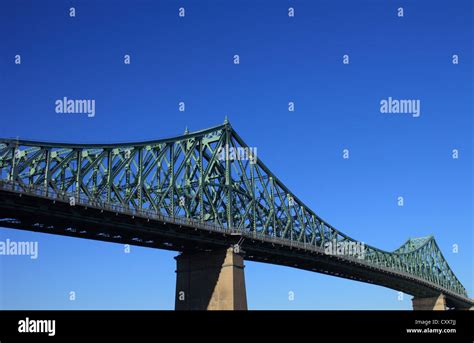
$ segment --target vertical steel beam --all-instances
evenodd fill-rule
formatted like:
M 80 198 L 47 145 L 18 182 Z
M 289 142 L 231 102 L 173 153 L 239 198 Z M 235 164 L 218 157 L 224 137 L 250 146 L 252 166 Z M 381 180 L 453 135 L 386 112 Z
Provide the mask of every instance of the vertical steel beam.
M 225 183 L 227 202 L 226 206 L 227 218 L 227 226 L 229 229 L 233 227 L 232 214 L 233 214 L 232 191 L 231 168 L 231 164 L 230 159 L 226 153 L 225 166 L 226 164 L 225 171 Z M 230 146 L 231 133 L 227 124 L 224 131 L 225 137 L 225 147 L 227 153 Z
M 77 162 L 76 181 L 76 197 L 79 199 L 81 191 L 81 184 L 82 184 L 81 180 L 81 176 L 82 158 L 82 152 L 81 148 L 76 150 L 77 154 Z

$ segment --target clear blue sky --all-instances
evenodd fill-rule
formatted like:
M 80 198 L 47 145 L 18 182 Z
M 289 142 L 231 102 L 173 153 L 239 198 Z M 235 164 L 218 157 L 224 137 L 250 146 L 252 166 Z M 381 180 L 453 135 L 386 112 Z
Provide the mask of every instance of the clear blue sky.
M 247 143 L 258 148 L 258 156 L 303 201 L 335 227 L 357 239 L 386 250 L 394 250 L 408 238 L 433 234 L 452 268 L 473 298 L 474 294 L 473 209 L 473 67 L 473 22 L 472 1 L 396 1 L 392 0 L 244 1 L 21 1 L 3 0 L 0 5 L 0 136 L 37 140 L 104 143 L 146 140 L 181 134 L 187 125 L 191 131 L 222 124 L 225 114 Z M 0 309 L 174 309 L 175 253 L 132 246 L 131 254 L 124 254 L 122 245 L 5 229 L 0 229 L 0 239 L 39 241 L 39 259 L 32 260 L 25 256 L 0 256 Z M 246 278 L 249 309 L 411 309 L 410 295 L 399 301 L 394 290 L 285 267 L 246 262 Z M 96 117 L 55 113 L 55 100 L 66 96 L 72 99 L 96 99 Z M 421 116 L 380 114 L 380 100 L 390 98 L 421 100 Z M 295 18 L 289 18 L 287 12 L 289 6 L 295 7 Z M 288 101 L 295 101 L 295 113 L 288 112 Z M 185 7 L 186 17 L 178 18 L 178 7 Z M 459 159 L 452 160 L 451 149 L 459 149 Z M 397 206 L 397 196 L 404 196 L 405 207 Z M 180 100 L 186 103 L 186 112 L 177 111 Z M 341 150 L 350 149 L 350 158 L 344 161 Z M 76 18 L 69 18 L 69 7 L 76 7 Z M 459 65 L 452 65 L 452 54 L 459 54 Z M 131 55 L 131 65 L 123 64 L 123 55 Z M 350 56 L 350 65 L 341 63 L 344 53 Z M 404 7 L 404 18 L 397 17 L 397 7 Z M 68 300 L 69 291 L 76 291 L 77 300 Z M 16 54 L 21 55 L 22 65 L 13 64 Z M 233 65 L 233 55 L 240 55 L 240 65 Z M 459 253 L 452 253 L 452 244 L 459 244 Z M 294 302 L 287 299 L 290 291 L 295 292 Z

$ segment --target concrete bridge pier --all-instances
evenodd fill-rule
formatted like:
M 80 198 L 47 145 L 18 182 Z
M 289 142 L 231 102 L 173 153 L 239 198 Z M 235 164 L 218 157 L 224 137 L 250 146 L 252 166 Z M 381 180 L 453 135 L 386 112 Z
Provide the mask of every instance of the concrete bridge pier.
M 412 300 L 413 308 L 415 311 L 418 310 L 445 310 L 447 309 L 446 304 L 446 299 L 444 295 L 445 294 L 441 294 L 437 297 L 422 298 L 418 298 L 414 297 Z
M 185 252 L 176 257 L 177 265 L 177 271 L 175 310 L 247 310 L 247 304 L 244 271 L 244 261 L 242 256 L 234 252 L 233 248 L 229 248 L 210 252 Z

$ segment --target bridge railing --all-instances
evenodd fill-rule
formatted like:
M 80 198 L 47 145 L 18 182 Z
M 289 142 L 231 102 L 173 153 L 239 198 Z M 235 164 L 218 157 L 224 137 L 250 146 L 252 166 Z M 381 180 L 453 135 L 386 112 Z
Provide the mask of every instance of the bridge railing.
M 0 188 L 6 190 L 13 191 L 19 193 L 29 194 L 48 199 L 68 203 L 72 206 L 82 206 L 106 210 L 133 216 L 140 216 L 155 220 L 163 221 L 185 226 L 191 226 L 216 231 L 228 233 L 239 233 L 239 230 L 232 228 L 228 228 L 209 223 L 196 221 L 195 219 L 175 216 L 168 216 L 158 212 L 147 209 L 138 209 L 131 207 L 105 201 L 92 200 L 85 196 L 76 193 L 58 192 L 51 188 L 47 189 L 42 185 L 22 185 L 15 182 L 0 180 Z
M 138 209 L 131 207 L 105 201 L 92 200 L 85 196 L 76 193 L 58 192 L 51 188 L 47 189 L 42 185 L 23 185 L 16 182 L 6 181 L 0 180 L 0 188 L 20 193 L 25 193 L 52 200 L 68 203 L 72 206 L 82 206 L 111 211 L 127 215 L 144 217 L 148 219 L 162 221 L 174 224 L 203 229 L 216 232 L 220 232 L 228 234 L 236 234 L 245 235 L 247 238 L 254 239 L 264 240 L 269 243 L 288 246 L 300 249 L 311 249 L 324 254 L 324 249 L 316 245 L 305 242 L 301 242 L 268 235 L 263 232 L 254 231 L 250 232 L 241 229 L 229 228 L 211 223 L 198 221 L 193 218 L 189 218 L 174 216 L 168 216 L 158 212 L 147 209 Z
M 268 243 L 297 249 L 327 255 L 323 248 L 317 245 L 268 235 L 262 232 L 252 231 L 245 231 L 240 229 L 228 228 L 211 223 L 202 222 L 191 218 L 172 216 L 168 216 L 158 212 L 147 209 L 138 209 L 104 201 L 92 200 L 85 196 L 80 196 L 76 193 L 58 192 L 51 188 L 47 189 L 42 185 L 25 185 L 15 182 L 0 180 L 0 189 L 11 191 L 21 194 L 27 194 L 36 196 L 54 201 L 59 201 L 70 204 L 72 206 L 82 206 L 101 210 L 105 210 L 132 216 L 138 216 L 143 218 L 215 232 L 230 234 L 237 234 L 249 239 L 259 240 Z M 431 286 L 434 284 L 430 281 L 401 270 L 397 270 L 350 255 L 331 255 L 340 260 L 360 265 L 413 279 Z M 440 285 L 435 284 L 441 291 L 447 294 L 451 294 L 458 297 L 462 296 Z

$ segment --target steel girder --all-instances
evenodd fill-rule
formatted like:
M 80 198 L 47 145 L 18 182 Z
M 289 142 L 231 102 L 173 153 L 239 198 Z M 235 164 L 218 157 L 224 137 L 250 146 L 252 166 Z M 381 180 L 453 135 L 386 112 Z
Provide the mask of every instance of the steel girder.
M 115 144 L 65 144 L 2 139 L 0 143 L 0 182 L 14 183 L 26 190 L 39 188 L 50 194 L 70 195 L 86 199 L 93 204 L 108 203 L 138 210 L 151 210 L 167 216 L 189 218 L 199 222 L 213 223 L 218 226 L 307 244 L 323 248 L 327 242 L 359 243 L 330 225 L 312 211 L 281 182 L 257 157 L 250 154 L 246 160 L 225 152 L 249 148 L 227 121 L 223 125 L 167 139 L 137 143 Z M 363 259 L 371 264 L 415 275 L 467 298 L 467 293 L 448 265 L 433 237 L 429 236 L 410 240 L 391 253 L 365 244 Z

